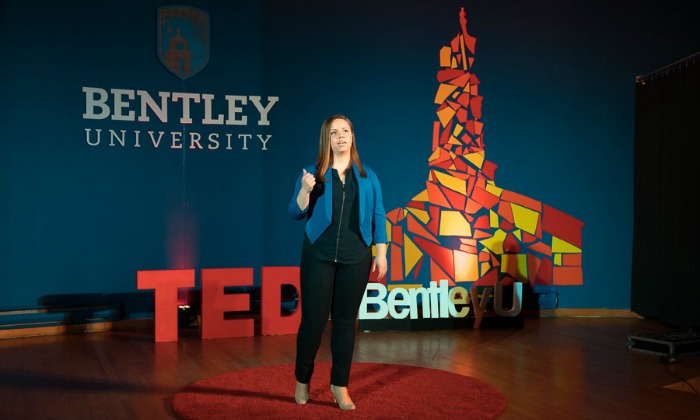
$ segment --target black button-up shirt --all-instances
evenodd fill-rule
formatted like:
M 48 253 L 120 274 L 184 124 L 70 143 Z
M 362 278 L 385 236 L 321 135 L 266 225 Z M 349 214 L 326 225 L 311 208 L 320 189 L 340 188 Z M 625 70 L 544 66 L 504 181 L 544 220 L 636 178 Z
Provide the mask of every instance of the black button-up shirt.
M 332 192 L 333 212 L 332 223 L 312 245 L 307 237 L 305 237 L 303 246 L 309 248 L 315 257 L 324 260 L 348 264 L 358 263 L 371 252 L 371 246 L 366 245 L 362 239 L 359 224 L 359 216 L 358 183 L 352 170 L 346 171 L 345 184 L 340 179 L 337 170 L 333 169 L 331 182 L 333 182 Z

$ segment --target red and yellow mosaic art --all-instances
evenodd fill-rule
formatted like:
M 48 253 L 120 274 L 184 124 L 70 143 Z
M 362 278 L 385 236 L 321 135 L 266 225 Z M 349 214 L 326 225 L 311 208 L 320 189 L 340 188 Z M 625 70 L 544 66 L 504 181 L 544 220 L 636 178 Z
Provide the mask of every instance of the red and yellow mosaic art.
M 496 186 L 494 177 L 497 166 L 486 159 L 482 118 L 482 97 L 479 93 L 479 80 L 472 69 L 475 59 L 476 38 L 468 35 L 466 14 L 462 8 L 459 18 L 461 30 L 448 45 L 441 48 L 439 55 L 440 68 L 436 75 L 439 84 L 434 101 L 438 106 L 433 127 L 432 145 L 426 189 L 414 196 L 406 206 L 387 212 L 389 239 L 389 269 L 388 282 L 405 287 L 426 277 L 431 281 L 448 280 L 451 286 L 469 282 L 473 286 L 489 286 L 500 280 L 505 284 L 516 281 L 531 285 L 555 286 L 583 284 L 582 261 L 582 221 L 537 200 Z

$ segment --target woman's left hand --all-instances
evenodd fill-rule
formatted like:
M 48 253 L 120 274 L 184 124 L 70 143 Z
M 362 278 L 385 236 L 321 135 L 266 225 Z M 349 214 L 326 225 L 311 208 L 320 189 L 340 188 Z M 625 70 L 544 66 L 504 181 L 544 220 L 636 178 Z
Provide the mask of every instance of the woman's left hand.
M 385 275 L 387 271 L 387 260 L 385 255 L 377 255 L 373 261 L 372 268 L 372 272 L 378 269 L 377 279 L 382 279 Z

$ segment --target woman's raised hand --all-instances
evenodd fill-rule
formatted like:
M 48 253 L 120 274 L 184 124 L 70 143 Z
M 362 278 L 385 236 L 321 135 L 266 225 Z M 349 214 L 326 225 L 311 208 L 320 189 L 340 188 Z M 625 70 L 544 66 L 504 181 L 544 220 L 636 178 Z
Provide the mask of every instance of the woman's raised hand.
M 303 168 L 303 173 L 301 181 L 302 183 L 302 191 L 307 194 L 311 192 L 316 184 L 316 180 L 314 174 L 310 173 L 309 173 L 304 169 Z

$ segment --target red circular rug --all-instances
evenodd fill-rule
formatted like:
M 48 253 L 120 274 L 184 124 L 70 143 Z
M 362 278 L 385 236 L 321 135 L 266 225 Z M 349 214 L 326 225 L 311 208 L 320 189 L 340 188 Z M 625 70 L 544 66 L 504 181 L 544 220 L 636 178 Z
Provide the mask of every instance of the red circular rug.
M 506 398 L 499 390 L 481 380 L 441 370 L 401 365 L 353 362 L 349 389 L 350 394 L 357 407 L 354 411 L 341 411 L 333 400 L 329 387 L 330 363 L 317 362 L 311 386 L 309 404 L 299 405 L 294 402 L 294 365 L 279 365 L 244 369 L 201 380 L 188 385 L 173 396 L 171 401 L 174 414 L 182 419 L 225 419 L 262 417 L 269 418 L 333 418 L 340 415 L 358 418 L 437 418 L 492 419 L 503 413 L 506 407 Z

